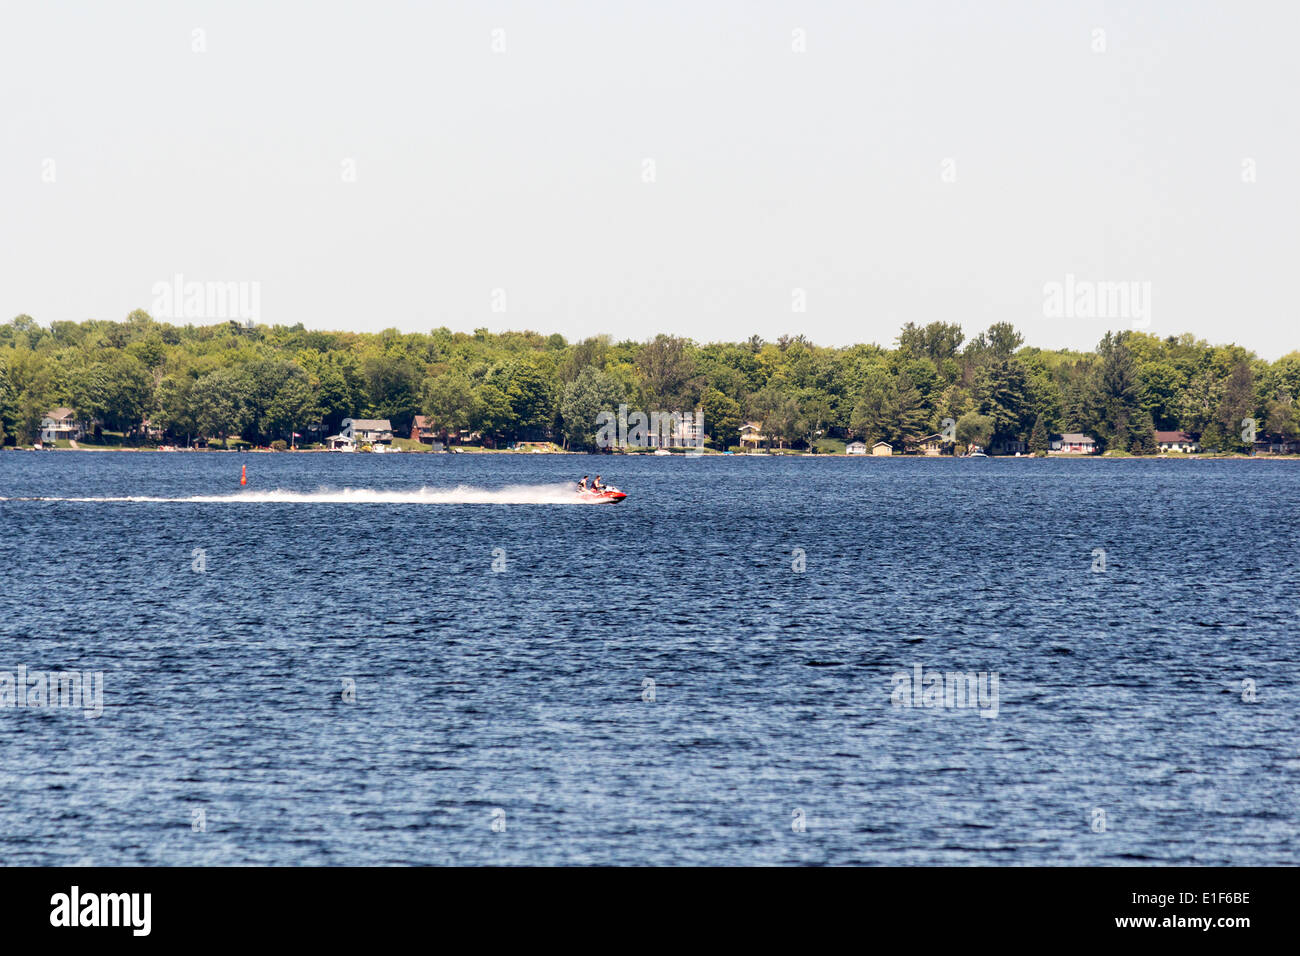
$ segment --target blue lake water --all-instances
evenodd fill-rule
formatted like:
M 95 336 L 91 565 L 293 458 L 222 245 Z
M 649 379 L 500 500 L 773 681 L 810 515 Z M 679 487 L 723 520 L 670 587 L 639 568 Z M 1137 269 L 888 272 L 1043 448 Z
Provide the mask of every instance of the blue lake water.
M 103 715 L 38 705 L 0 709 L 0 859 L 9 864 L 1293 864 L 1300 862 L 1299 463 L 1246 461 L 643 459 L 562 456 L 3 453 L 0 471 L 0 671 L 103 671 Z M 938 672 L 998 674 L 996 708 L 900 706 L 894 677 Z M 631 496 L 619 506 L 502 503 L 598 469 Z M 13 499 L 240 496 L 258 500 L 86 501 Z

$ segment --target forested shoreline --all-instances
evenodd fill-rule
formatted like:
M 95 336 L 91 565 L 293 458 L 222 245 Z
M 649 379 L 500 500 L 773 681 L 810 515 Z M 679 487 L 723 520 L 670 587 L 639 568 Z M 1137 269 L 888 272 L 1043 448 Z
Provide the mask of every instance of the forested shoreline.
M 175 326 L 136 310 L 121 322 L 92 320 L 41 325 L 25 314 L 0 326 L 0 431 L 6 444 L 29 444 L 39 435 L 41 419 L 54 407 L 66 407 L 104 431 L 142 437 L 145 421 L 177 441 L 238 438 L 262 446 L 298 433 L 332 434 L 347 417 L 386 418 L 404 435 L 419 414 L 439 433 L 479 432 L 488 445 L 548 438 L 577 449 L 594 447 L 599 412 L 620 406 L 667 411 L 703 410 L 710 447 L 735 446 L 742 421 L 757 421 L 772 443 L 799 449 L 820 436 L 901 442 L 938 431 L 950 417 L 963 444 L 1016 440 L 1043 451 L 1050 434 L 1077 431 L 1093 435 L 1101 450 L 1154 454 L 1156 430 L 1182 430 L 1198 436 L 1202 447 L 1230 452 L 1250 450 L 1240 423 L 1253 418 L 1260 433 L 1294 439 L 1300 431 L 1295 402 L 1300 395 L 1300 351 L 1269 362 L 1238 345 L 1212 345 L 1187 334 L 1163 338 L 1137 331 L 1106 333 L 1091 352 L 1034 348 L 1010 323 L 998 323 L 968 340 L 956 323 L 905 324 L 891 346 L 820 347 L 800 336 L 732 343 L 701 343 L 664 334 L 643 342 L 594 337 L 577 342 L 535 332 L 336 332 L 234 323 Z

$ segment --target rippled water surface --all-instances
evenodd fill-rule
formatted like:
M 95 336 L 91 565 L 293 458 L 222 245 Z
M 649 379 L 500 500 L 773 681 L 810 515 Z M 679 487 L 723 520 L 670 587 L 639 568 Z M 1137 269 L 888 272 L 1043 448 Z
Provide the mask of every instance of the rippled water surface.
M 1300 862 L 1299 463 L 1240 461 L 639 459 L 550 456 L 130 454 L 0 453 L 0 669 L 103 671 L 103 716 L 39 706 L 0 708 L 0 859 L 9 864 L 1135 863 L 1274 864 Z M 996 717 L 968 708 L 894 707 L 894 674 L 937 671 L 997 673 Z M 631 495 L 619 506 L 572 507 L 551 487 L 597 469 Z

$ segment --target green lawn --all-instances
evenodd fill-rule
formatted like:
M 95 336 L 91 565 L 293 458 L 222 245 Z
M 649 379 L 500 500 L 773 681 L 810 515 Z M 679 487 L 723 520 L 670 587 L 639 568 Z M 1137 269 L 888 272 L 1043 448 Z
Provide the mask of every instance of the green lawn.
M 431 446 L 408 438 L 399 438 L 395 437 L 392 441 L 391 446 L 396 449 L 399 449 L 405 452 L 429 452 L 432 450 Z
M 840 455 L 844 454 L 847 442 L 839 439 L 831 438 L 821 438 L 815 444 L 815 449 L 818 454 L 833 454 Z

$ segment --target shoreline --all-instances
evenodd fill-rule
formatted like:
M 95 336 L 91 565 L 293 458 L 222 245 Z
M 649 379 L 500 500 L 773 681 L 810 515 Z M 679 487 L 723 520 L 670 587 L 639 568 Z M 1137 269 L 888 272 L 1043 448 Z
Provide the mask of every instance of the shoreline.
M 727 454 L 711 451 L 696 455 L 674 451 L 667 456 L 655 455 L 652 451 L 606 453 L 556 450 L 544 452 L 476 448 L 457 451 L 397 450 L 377 454 L 440 455 L 450 454 L 632 458 L 712 458 L 724 459 L 777 458 L 826 460 L 917 461 L 959 460 L 966 456 L 942 455 L 881 455 L 809 454 L 801 452 L 778 452 L 754 454 Z M 161 449 L 154 447 L 122 447 L 100 446 L 69 448 L 43 448 L 3 446 L 0 452 L 115 453 L 301 455 L 330 454 L 375 455 L 373 452 L 344 452 L 324 448 L 287 450 L 265 449 Z M 1227 454 L 1092 455 L 1069 453 L 1053 453 L 1042 458 L 1032 455 L 1003 455 L 986 457 L 995 460 L 1047 461 L 1052 460 L 1152 461 L 1222 461 L 1226 460 L 1300 462 L 1300 455 L 1248 455 L 1239 453 Z

